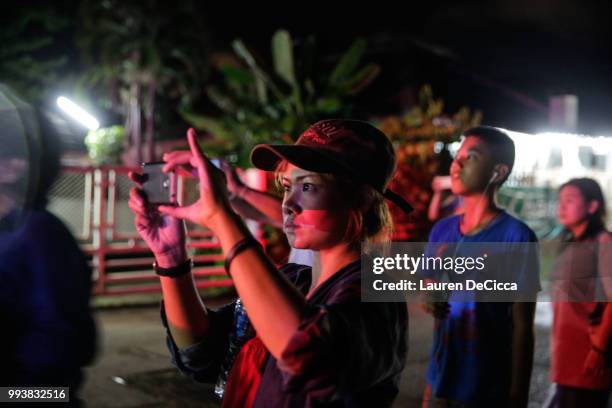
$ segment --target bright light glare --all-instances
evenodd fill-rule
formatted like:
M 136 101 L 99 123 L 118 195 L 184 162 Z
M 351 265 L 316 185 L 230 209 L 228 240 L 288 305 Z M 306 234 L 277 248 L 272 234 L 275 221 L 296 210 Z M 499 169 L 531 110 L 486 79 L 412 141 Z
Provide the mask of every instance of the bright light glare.
M 571 143 L 572 147 L 576 149 L 580 146 L 587 146 L 592 148 L 594 153 L 600 155 L 606 155 L 612 153 L 612 137 L 608 136 L 591 136 L 578 134 L 545 132 L 535 135 L 538 137 L 550 138 L 547 140 L 553 140 L 557 141 L 561 140 L 565 143 Z
M 98 120 L 79 106 L 72 101 L 65 97 L 61 96 L 57 98 L 57 105 L 67 114 L 72 118 L 90 130 L 94 130 L 98 129 L 100 125 Z

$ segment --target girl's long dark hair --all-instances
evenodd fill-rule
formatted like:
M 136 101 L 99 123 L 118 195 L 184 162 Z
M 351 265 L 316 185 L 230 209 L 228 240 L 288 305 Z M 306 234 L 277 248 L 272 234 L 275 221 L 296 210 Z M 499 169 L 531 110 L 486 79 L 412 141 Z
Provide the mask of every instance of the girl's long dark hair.
M 579 190 L 585 202 L 589 203 L 592 201 L 596 201 L 599 205 L 597 210 L 592 214 L 588 214 L 588 223 L 584 233 L 578 237 L 571 237 L 571 234 L 567 231 L 567 238 L 574 241 L 578 241 L 588 239 L 596 236 L 605 229 L 606 208 L 606 204 L 604 196 L 600 186 L 596 181 L 590 178 L 574 178 L 561 185 L 559 192 L 566 186 L 574 186 Z

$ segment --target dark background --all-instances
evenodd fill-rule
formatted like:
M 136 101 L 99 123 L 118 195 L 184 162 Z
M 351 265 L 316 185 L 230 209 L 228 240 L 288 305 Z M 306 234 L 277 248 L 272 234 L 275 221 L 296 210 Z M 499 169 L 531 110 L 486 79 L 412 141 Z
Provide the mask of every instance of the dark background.
M 419 86 L 424 83 L 432 83 L 435 96 L 444 98 L 449 113 L 464 105 L 483 111 L 484 123 L 522 131 L 535 132 L 547 130 L 547 108 L 549 96 L 566 93 L 576 94 L 579 99 L 579 117 L 578 132 L 592 134 L 612 134 L 612 78 L 609 72 L 612 50 L 609 44 L 612 29 L 609 21 L 612 9 L 609 3 L 562 0 L 496 0 L 460 2 L 392 2 L 334 3 L 288 2 L 268 5 L 222 1 L 201 2 L 202 20 L 206 23 L 214 50 L 229 49 L 230 40 L 240 37 L 255 49 L 267 52 L 272 33 L 279 28 L 287 28 L 298 42 L 312 33 L 317 36 L 320 52 L 331 58 L 337 57 L 358 36 L 366 37 L 369 45 L 367 59 L 381 64 L 382 73 L 372 86 L 359 96 L 359 105 L 372 115 L 398 113 L 410 105 Z M 44 6 L 61 15 L 76 19 L 79 1 L 27 2 L 4 6 L 4 18 L 18 18 L 25 9 Z M 74 57 L 77 53 L 72 39 L 74 31 L 67 28 L 55 44 L 54 51 Z
M 612 52 L 610 45 L 612 8 L 608 2 L 595 3 L 565 0 L 523 0 L 511 1 L 495 0 L 463 2 L 405 2 L 387 3 L 376 1 L 348 4 L 330 9 L 305 3 L 286 6 L 286 10 L 274 7 L 239 11 L 226 2 L 215 2 L 210 5 L 211 15 L 222 17 L 211 21 L 217 42 L 226 43 L 236 36 L 261 41 L 263 47 L 277 27 L 287 27 L 295 36 L 315 33 L 323 40 L 332 52 L 346 46 L 357 35 L 369 38 L 370 58 L 382 65 L 382 76 L 362 97 L 374 113 L 398 109 L 397 102 L 410 102 L 411 90 L 425 82 L 433 83 L 434 94 L 444 97 L 450 112 L 463 104 L 483 110 L 485 123 L 520 130 L 535 132 L 546 128 L 548 96 L 571 92 L 579 97 L 579 131 L 594 134 L 612 134 L 612 78 L 609 71 Z M 407 92 L 399 92 L 407 86 Z

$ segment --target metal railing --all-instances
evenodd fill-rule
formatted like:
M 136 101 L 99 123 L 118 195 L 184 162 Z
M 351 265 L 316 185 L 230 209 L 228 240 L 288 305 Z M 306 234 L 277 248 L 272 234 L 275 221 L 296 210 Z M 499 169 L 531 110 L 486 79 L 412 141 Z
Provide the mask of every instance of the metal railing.
M 126 175 L 133 168 L 121 166 L 88 167 L 64 166 L 60 176 L 49 193 L 49 210 L 62 219 L 74 235 L 83 251 L 87 256 L 93 270 L 94 284 L 94 295 L 117 295 L 143 293 L 153 293 L 161 291 L 158 279 L 152 270 L 153 256 L 136 231 L 133 222 L 134 217 L 127 205 L 129 198 L 129 192 L 133 185 Z M 226 277 L 222 264 L 222 256 L 220 245 L 210 232 L 194 225 L 188 225 L 187 246 L 193 253 L 195 282 L 199 289 L 232 286 L 232 281 Z M 197 192 L 193 181 L 179 178 L 178 192 L 181 199 L 191 202 Z

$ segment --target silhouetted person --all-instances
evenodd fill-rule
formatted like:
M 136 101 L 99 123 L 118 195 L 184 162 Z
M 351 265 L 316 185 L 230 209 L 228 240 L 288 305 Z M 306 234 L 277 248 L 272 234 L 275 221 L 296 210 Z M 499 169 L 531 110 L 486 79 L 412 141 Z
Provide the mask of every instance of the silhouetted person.
M 60 169 L 60 156 L 59 141 L 49 123 L 41 116 L 38 121 L 33 110 L 5 90 L 0 90 L 3 98 L 0 102 L 0 170 L 0 195 L 5 206 L 0 214 L 0 325 L 2 332 L 0 339 L 0 386 L 57 386 L 70 387 L 71 406 L 77 406 L 76 393 L 83 380 L 81 368 L 93 360 L 95 348 L 95 326 L 90 311 L 91 271 L 73 236 L 59 219 L 46 210 L 46 195 Z

